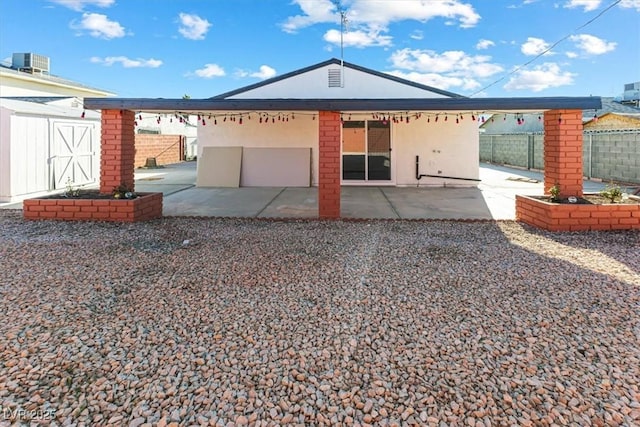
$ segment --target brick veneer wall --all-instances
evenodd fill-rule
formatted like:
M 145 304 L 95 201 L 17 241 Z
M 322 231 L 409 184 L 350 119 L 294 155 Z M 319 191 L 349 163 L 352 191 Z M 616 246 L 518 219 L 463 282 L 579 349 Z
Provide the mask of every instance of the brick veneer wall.
M 101 137 L 101 163 L 100 192 L 104 194 L 110 194 L 117 186 L 124 185 L 131 189 L 134 189 L 135 124 L 135 115 L 133 111 L 127 110 L 102 110 Z
M 177 163 L 184 160 L 185 141 L 185 137 L 181 135 L 138 134 L 135 134 L 135 151 L 134 168 L 145 166 L 147 158 L 155 158 L 158 165 Z
M 544 143 L 544 187 L 546 194 L 552 186 L 558 184 L 560 191 L 560 197 L 574 196 L 581 197 L 583 193 L 583 135 L 582 110 L 551 110 L 544 113 L 544 130 L 545 134 Z
M 101 199 L 50 199 L 44 198 L 23 200 L 23 215 L 25 219 L 36 220 L 54 219 L 59 220 L 79 220 L 125 222 L 145 221 L 162 217 L 163 197 L 162 193 L 141 193 L 138 198 L 129 200 Z
M 556 204 L 526 196 L 516 195 L 516 219 L 530 225 L 551 231 L 580 231 L 603 230 L 621 230 L 640 229 L 640 204 L 615 204 L 593 205 L 582 204 L 578 205 L 570 204 Z
M 318 195 L 319 218 L 340 218 L 340 199 L 341 195 L 340 180 L 340 143 L 341 127 L 340 114 L 336 112 L 319 111 L 319 172 Z

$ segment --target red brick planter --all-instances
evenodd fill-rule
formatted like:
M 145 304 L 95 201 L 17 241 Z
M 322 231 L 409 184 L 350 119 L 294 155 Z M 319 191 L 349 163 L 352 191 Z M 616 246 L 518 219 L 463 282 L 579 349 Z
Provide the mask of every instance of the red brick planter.
M 35 220 L 44 219 L 66 220 L 70 221 L 77 220 L 98 221 L 131 222 L 144 221 L 162 217 L 162 207 L 163 197 L 162 193 L 138 193 L 138 197 L 130 200 L 114 199 L 84 199 L 62 198 L 58 199 L 46 198 L 38 198 L 23 200 L 23 214 L 25 219 Z
M 640 204 L 563 204 L 551 203 L 532 197 L 516 195 L 516 220 L 550 231 L 579 231 L 602 230 L 623 230 L 640 229 Z

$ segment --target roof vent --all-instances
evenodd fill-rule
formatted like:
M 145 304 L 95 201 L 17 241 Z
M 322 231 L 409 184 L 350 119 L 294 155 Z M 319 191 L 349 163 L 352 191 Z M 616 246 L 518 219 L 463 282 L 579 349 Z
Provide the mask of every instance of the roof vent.
M 22 71 L 32 73 L 49 74 L 50 68 L 50 58 L 45 56 L 32 53 L 14 53 L 12 56 L 12 68 Z
M 332 88 L 333 87 L 338 87 L 338 88 L 342 87 L 342 74 L 341 69 L 329 69 L 328 72 L 328 87 Z

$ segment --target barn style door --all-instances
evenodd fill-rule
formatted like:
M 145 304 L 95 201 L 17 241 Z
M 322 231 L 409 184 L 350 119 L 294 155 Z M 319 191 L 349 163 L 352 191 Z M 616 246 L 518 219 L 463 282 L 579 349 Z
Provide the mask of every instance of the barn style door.
M 95 182 L 96 180 L 94 128 L 94 124 L 54 122 L 52 126 L 52 138 L 50 142 L 50 181 L 53 189 L 64 189 L 69 181 L 74 186 L 84 185 Z

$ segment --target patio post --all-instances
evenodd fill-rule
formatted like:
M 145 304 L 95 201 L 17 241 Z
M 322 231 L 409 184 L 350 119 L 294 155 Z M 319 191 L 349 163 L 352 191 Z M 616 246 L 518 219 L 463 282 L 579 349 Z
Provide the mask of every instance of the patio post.
M 318 201 L 319 217 L 322 219 L 334 219 L 340 217 L 340 200 L 341 196 L 340 179 L 340 143 L 341 127 L 340 114 L 337 112 L 325 111 L 319 111 L 319 168 Z
M 135 112 L 128 110 L 101 110 L 101 146 L 100 193 L 107 194 L 112 193 L 115 187 L 122 185 L 134 190 L 135 127 Z
M 549 110 L 544 113 L 544 190 L 547 195 L 550 188 L 557 184 L 560 190 L 560 197 L 574 196 L 583 197 L 583 133 L 582 110 Z

